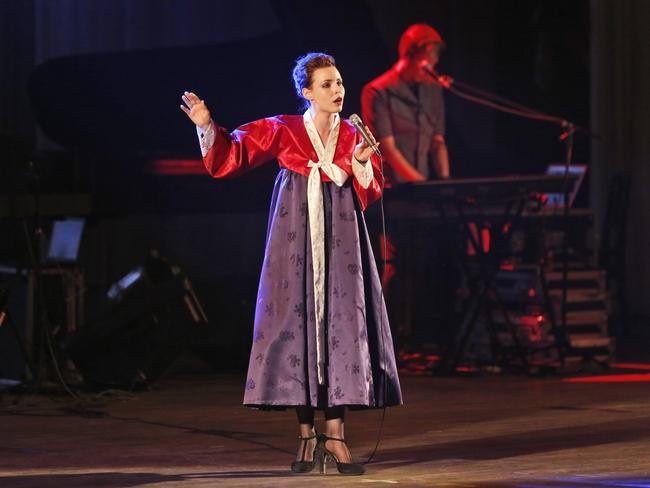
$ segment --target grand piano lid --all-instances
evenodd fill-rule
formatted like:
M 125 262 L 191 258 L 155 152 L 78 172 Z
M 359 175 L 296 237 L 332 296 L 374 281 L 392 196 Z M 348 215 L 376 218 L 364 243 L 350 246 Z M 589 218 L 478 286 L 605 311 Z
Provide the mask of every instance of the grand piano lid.
M 286 25 L 282 31 L 252 39 L 221 44 L 176 48 L 167 48 L 107 54 L 79 55 L 47 61 L 35 69 L 28 82 L 28 91 L 37 121 L 48 137 L 66 148 L 78 148 L 112 154 L 145 155 L 160 158 L 197 156 L 197 145 L 193 127 L 179 107 L 181 94 L 186 90 L 194 91 L 206 100 L 215 120 L 230 130 L 245 122 L 276 114 L 301 113 L 302 101 L 297 98 L 291 77 L 294 61 L 300 55 L 310 51 L 326 51 L 334 55 L 345 80 L 348 94 L 345 111 L 351 113 L 359 110 L 359 99 L 362 86 L 388 66 L 385 52 L 376 48 L 380 41 L 376 29 L 361 7 L 353 0 L 347 7 L 345 19 L 336 24 L 339 31 L 332 32 L 331 19 L 312 19 L 312 23 L 303 23 L 301 19 L 312 14 L 292 11 L 285 15 L 301 21 L 289 27 L 291 19 L 284 19 Z M 357 29 L 348 27 L 355 22 Z
M 193 90 L 207 100 L 216 120 L 225 127 L 232 127 L 265 114 L 281 113 L 298 104 L 287 76 L 296 53 L 282 34 L 274 34 L 253 40 L 220 45 L 185 48 L 168 48 L 143 51 L 73 56 L 45 62 L 35 69 L 28 82 L 28 91 L 38 123 L 49 137 L 66 148 L 79 148 L 113 154 L 187 155 L 196 153 L 194 130 L 179 107 L 183 90 Z M 283 55 L 278 55 L 278 45 L 283 46 Z

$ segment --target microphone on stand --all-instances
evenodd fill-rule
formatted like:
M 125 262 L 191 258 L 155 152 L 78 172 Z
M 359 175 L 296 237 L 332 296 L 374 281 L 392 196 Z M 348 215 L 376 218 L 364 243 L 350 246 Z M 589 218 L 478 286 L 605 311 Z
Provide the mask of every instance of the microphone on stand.
M 363 138 L 373 150 L 378 157 L 382 157 L 381 153 L 379 149 L 366 130 L 364 125 L 360 117 L 356 114 L 352 114 L 349 118 L 350 121 Z
M 431 76 L 434 81 L 445 89 L 449 89 L 454 82 L 454 79 L 450 76 L 441 74 L 435 70 L 435 69 L 430 63 L 425 63 L 420 66 L 425 72 Z

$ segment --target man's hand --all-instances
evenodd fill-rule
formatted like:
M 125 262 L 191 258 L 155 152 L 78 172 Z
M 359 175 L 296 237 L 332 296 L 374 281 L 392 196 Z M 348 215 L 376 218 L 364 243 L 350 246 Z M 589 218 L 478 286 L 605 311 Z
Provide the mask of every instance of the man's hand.
M 381 143 L 383 143 L 384 153 L 384 157 L 386 161 L 397 174 L 405 181 L 411 182 L 416 181 L 422 181 L 426 180 L 425 176 L 418 171 L 404 156 L 402 152 L 397 148 L 394 136 L 388 136 L 381 139 Z

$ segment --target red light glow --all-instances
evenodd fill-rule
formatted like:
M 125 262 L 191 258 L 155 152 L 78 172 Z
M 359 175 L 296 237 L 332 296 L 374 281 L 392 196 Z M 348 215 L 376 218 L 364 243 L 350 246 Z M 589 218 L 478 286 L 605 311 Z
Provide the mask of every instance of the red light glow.
M 595 376 L 575 378 L 567 378 L 563 379 L 564 382 L 575 383 L 617 383 L 640 382 L 650 382 L 650 374 L 625 374 L 621 375 L 611 375 Z
M 624 369 L 645 370 L 650 370 L 650 364 L 636 363 L 613 363 L 609 366 L 614 369 Z
M 479 371 L 475 368 L 474 368 L 462 366 L 463 367 L 458 367 L 454 369 L 458 372 L 460 372 L 471 373 Z
M 161 175 L 202 175 L 207 174 L 201 159 L 161 159 L 150 162 L 149 170 L 151 173 Z

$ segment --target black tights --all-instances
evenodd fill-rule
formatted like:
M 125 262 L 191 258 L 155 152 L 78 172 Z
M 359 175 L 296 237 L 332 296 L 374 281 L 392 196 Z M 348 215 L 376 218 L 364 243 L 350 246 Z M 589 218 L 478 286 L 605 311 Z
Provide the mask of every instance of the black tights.
M 314 425 L 314 417 L 315 409 L 311 407 L 305 406 L 300 406 L 296 408 L 298 420 L 300 424 L 305 424 Z M 325 419 L 326 421 L 338 419 L 344 420 L 345 411 L 345 407 L 329 407 L 324 409 Z

